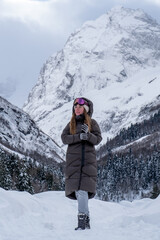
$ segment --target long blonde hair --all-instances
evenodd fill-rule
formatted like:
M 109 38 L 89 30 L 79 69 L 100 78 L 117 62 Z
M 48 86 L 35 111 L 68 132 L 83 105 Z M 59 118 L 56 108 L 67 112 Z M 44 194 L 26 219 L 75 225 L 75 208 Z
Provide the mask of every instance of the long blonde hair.
M 73 112 L 72 117 L 70 123 L 70 134 L 76 134 L 76 114 L 74 113 Z M 85 109 L 84 110 L 84 116 L 85 118 L 84 123 L 88 125 L 89 131 L 90 133 L 91 129 L 91 118 L 87 113 Z

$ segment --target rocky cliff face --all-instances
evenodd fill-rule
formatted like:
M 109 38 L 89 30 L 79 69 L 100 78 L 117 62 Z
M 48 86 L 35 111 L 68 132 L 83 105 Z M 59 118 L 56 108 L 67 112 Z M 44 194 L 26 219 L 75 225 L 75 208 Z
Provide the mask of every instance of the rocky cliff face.
M 138 10 L 126 9 L 122 7 L 117 7 L 95 20 L 84 23 L 82 27 L 74 32 L 69 38 L 62 50 L 50 57 L 41 70 L 39 78 L 37 83 L 29 95 L 28 100 L 24 106 L 24 110 L 30 114 L 31 116 L 41 128 L 61 145 L 60 135 L 64 127 L 70 119 L 72 103 L 73 99 L 78 96 L 84 96 L 91 99 L 94 104 L 94 112 L 93 117 L 99 122 L 103 136 L 103 141 L 101 144 L 105 143 L 107 139 L 115 136 L 122 128 L 127 127 L 132 123 L 140 122 L 144 119 L 149 118 L 151 114 L 157 111 L 157 107 L 159 103 L 160 71 L 160 25 L 153 19 L 142 11 Z
M 64 153 L 55 141 L 53 140 L 47 135 L 40 130 L 35 123 L 30 117 L 29 115 L 22 110 L 14 106 L 10 103 L 4 99 L 0 97 L 0 123 L 1 121 L 0 128 L 0 146 L 5 149 L 11 152 L 14 152 L 23 156 L 34 158 L 37 162 L 46 164 L 51 165 L 55 162 L 63 162 Z

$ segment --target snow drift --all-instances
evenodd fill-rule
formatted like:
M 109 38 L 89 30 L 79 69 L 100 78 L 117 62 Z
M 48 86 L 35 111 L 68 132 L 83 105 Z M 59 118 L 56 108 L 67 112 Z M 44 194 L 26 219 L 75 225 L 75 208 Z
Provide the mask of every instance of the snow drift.
M 113 240 L 160 240 L 160 197 L 154 200 L 148 199 L 138 200 L 131 202 L 123 201 L 119 203 L 113 203 L 105 202 L 95 199 L 89 200 L 91 221 L 91 230 L 79 231 L 75 231 L 74 228 L 77 224 L 77 202 L 68 199 L 64 197 L 64 192 L 48 192 L 32 195 L 26 192 L 6 191 L 0 188 L 0 240 L 7 240 L 62 240 L 66 239 L 71 240 L 80 240 L 82 239 L 95 240 L 99 239 L 104 240 L 108 239 Z

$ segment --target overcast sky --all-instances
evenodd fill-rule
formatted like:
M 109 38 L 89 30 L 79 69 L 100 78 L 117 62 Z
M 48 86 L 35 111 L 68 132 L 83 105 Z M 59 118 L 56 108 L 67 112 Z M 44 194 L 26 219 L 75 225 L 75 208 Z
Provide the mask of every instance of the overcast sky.
M 113 7 L 117 5 L 135 9 L 140 8 L 157 20 L 160 24 L 160 0 L 0 0 L 0 95 L 19 107 L 22 107 L 27 98 L 30 91 L 37 81 L 39 74 L 41 68 L 50 55 L 62 49 L 66 41 L 71 33 L 82 25 L 86 20 L 94 20 L 107 12 Z

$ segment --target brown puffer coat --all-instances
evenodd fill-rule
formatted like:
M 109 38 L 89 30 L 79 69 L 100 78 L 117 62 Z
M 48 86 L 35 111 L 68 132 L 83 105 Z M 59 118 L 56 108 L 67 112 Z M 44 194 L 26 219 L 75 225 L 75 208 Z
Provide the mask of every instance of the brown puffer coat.
M 63 144 L 68 144 L 67 154 L 66 154 L 65 185 L 65 192 L 66 196 L 72 199 L 76 199 L 75 191 L 79 190 L 83 190 L 88 192 L 89 199 L 95 197 L 96 190 L 97 168 L 96 154 L 94 145 L 96 145 L 100 143 L 102 139 L 100 129 L 96 121 L 93 118 L 91 121 L 91 132 L 89 133 L 89 137 L 87 141 L 80 141 L 80 137 L 82 122 L 76 122 L 76 134 L 72 135 L 70 133 L 70 129 L 69 122 L 64 129 L 61 136 Z M 91 118 L 93 111 L 93 104 L 89 99 L 83 98 L 88 101 L 89 107 L 89 111 L 88 113 Z

